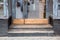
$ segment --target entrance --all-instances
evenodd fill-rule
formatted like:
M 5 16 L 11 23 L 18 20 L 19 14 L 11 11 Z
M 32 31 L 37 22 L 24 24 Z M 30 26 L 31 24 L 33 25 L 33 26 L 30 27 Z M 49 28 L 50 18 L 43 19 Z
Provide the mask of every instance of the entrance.
M 32 34 L 35 35 L 35 34 L 38 35 L 38 34 L 40 35 L 43 34 L 43 35 L 46 35 L 47 34 L 47 35 L 55 32 L 52 30 L 53 27 L 52 26 L 53 25 L 53 19 L 52 18 L 54 18 L 51 16 L 53 14 L 53 5 L 52 4 L 53 4 L 52 0 L 47 0 L 45 1 L 45 0 L 12 0 L 12 19 L 13 19 L 13 24 L 10 26 L 10 29 L 8 33 L 10 34 L 11 33 L 12 34 L 12 33 L 16 33 L 21 35 L 22 34 L 24 36 L 26 34 L 26 35 L 32 35 Z M 47 12 L 45 13 L 45 12 Z M 46 2 L 46 3 L 45 3 Z M 46 5 L 45 4 L 46 4 Z M 45 7 L 46 6 L 46 7 Z M 51 30 L 52 30 L 52 31 Z
M 48 19 L 47 19 L 43 16 L 47 16 L 43 14 L 45 14 L 45 9 L 44 11 L 45 7 L 45 0 L 22 0 L 24 1 L 17 0 L 13 0 L 12 3 L 12 8 L 13 20 L 13 24 L 48 24 Z

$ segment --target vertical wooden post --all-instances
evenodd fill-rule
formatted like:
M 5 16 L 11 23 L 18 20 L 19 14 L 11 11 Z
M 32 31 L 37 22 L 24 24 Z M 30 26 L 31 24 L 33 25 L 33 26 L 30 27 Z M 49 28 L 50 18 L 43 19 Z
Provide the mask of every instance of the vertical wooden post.
M 27 12 L 28 8 L 28 3 L 27 5 L 28 0 L 24 0 L 23 7 L 23 13 L 24 19 L 27 18 L 28 18 L 28 10 Z

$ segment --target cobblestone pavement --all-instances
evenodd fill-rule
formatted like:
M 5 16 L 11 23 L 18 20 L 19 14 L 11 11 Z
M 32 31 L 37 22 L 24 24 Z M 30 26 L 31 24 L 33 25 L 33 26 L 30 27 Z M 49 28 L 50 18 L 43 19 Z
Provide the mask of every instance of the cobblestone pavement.
M 60 40 L 60 37 L 0 37 L 0 40 Z

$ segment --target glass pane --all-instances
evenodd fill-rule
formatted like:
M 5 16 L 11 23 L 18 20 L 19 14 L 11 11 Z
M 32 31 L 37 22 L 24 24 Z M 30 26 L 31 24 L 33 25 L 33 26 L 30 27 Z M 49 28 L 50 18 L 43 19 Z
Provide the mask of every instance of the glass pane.
M 43 18 L 44 6 L 44 4 L 40 1 L 42 0 L 30 0 L 32 1 L 28 1 L 29 4 L 31 4 L 27 6 L 27 14 L 24 16 L 28 16 L 25 18 L 32 19 L 39 19 Z
M 8 17 L 8 4 L 7 0 L 0 0 L 0 17 Z
M 60 18 L 60 5 L 58 5 L 58 15 Z
M 16 18 L 18 19 L 19 17 L 19 19 L 23 18 L 23 0 L 16 0 Z
M 13 7 L 15 7 L 16 5 L 16 18 L 20 18 L 31 19 L 31 18 L 34 19 L 39 19 L 44 17 L 43 14 L 44 16 L 43 12 L 44 14 L 44 3 L 41 2 L 41 0 L 16 0 L 16 3 L 13 4 L 17 4 Z M 15 11 L 14 10 L 14 12 L 15 12 Z M 14 8 L 14 9 L 15 9 L 15 8 Z
M 39 18 L 39 1 L 37 0 L 38 1 L 35 0 L 33 1 L 31 1 L 29 7 L 28 18 Z M 33 4 L 31 3 L 34 2 Z
M 3 0 L 0 0 L 0 15 L 1 17 L 4 13 L 3 12 Z

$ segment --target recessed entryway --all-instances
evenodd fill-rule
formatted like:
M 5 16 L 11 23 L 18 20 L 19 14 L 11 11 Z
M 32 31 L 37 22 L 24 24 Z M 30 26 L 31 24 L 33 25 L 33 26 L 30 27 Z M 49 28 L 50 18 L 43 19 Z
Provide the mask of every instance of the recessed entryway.
M 46 15 L 44 15 L 44 11 L 46 11 L 44 9 L 45 8 L 45 0 L 44 1 L 43 0 L 42 1 L 39 1 L 39 0 L 33 0 L 33 1 L 32 0 L 29 0 L 27 3 L 26 1 L 23 1 L 23 4 L 19 4 L 20 3 L 20 1 L 17 1 L 14 5 L 16 4 L 16 8 L 15 8 L 16 10 L 15 11 L 16 11 L 16 14 L 14 14 L 15 15 L 15 19 L 13 19 L 13 24 L 48 24 L 49 22 L 48 22 L 48 19 L 44 18 L 44 16 L 46 16 Z M 24 5 L 21 7 L 21 5 Z M 22 7 L 24 7 L 22 8 Z M 26 3 L 25 2 L 26 2 Z M 17 3 L 17 4 L 16 3 Z M 24 3 L 25 3 L 25 4 Z M 29 4 L 29 5 L 28 4 Z M 13 8 L 14 9 L 14 8 Z
M 51 20 L 49 20 L 50 19 L 50 13 L 51 13 L 51 11 L 49 13 L 47 13 L 47 11 L 46 11 L 46 0 L 42 0 L 40 1 L 40 0 L 33 0 L 32 2 L 31 0 L 28 1 L 27 0 L 23 1 L 23 5 L 22 4 L 20 4 L 20 1 L 17 1 L 15 3 L 12 3 L 12 8 L 13 10 L 12 11 L 13 12 L 13 15 L 12 15 L 12 25 L 10 27 L 8 32 L 9 34 L 14 34 L 14 33 L 19 35 L 19 34 L 40 34 L 40 35 L 43 34 L 43 35 L 46 35 L 47 34 L 47 35 L 53 35 L 54 34 L 54 30 L 52 28 L 54 27 L 52 26 L 53 24 L 51 25 L 50 22 L 53 22 Z M 50 6 L 50 5 L 49 5 Z M 48 15 L 47 15 L 48 14 Z

